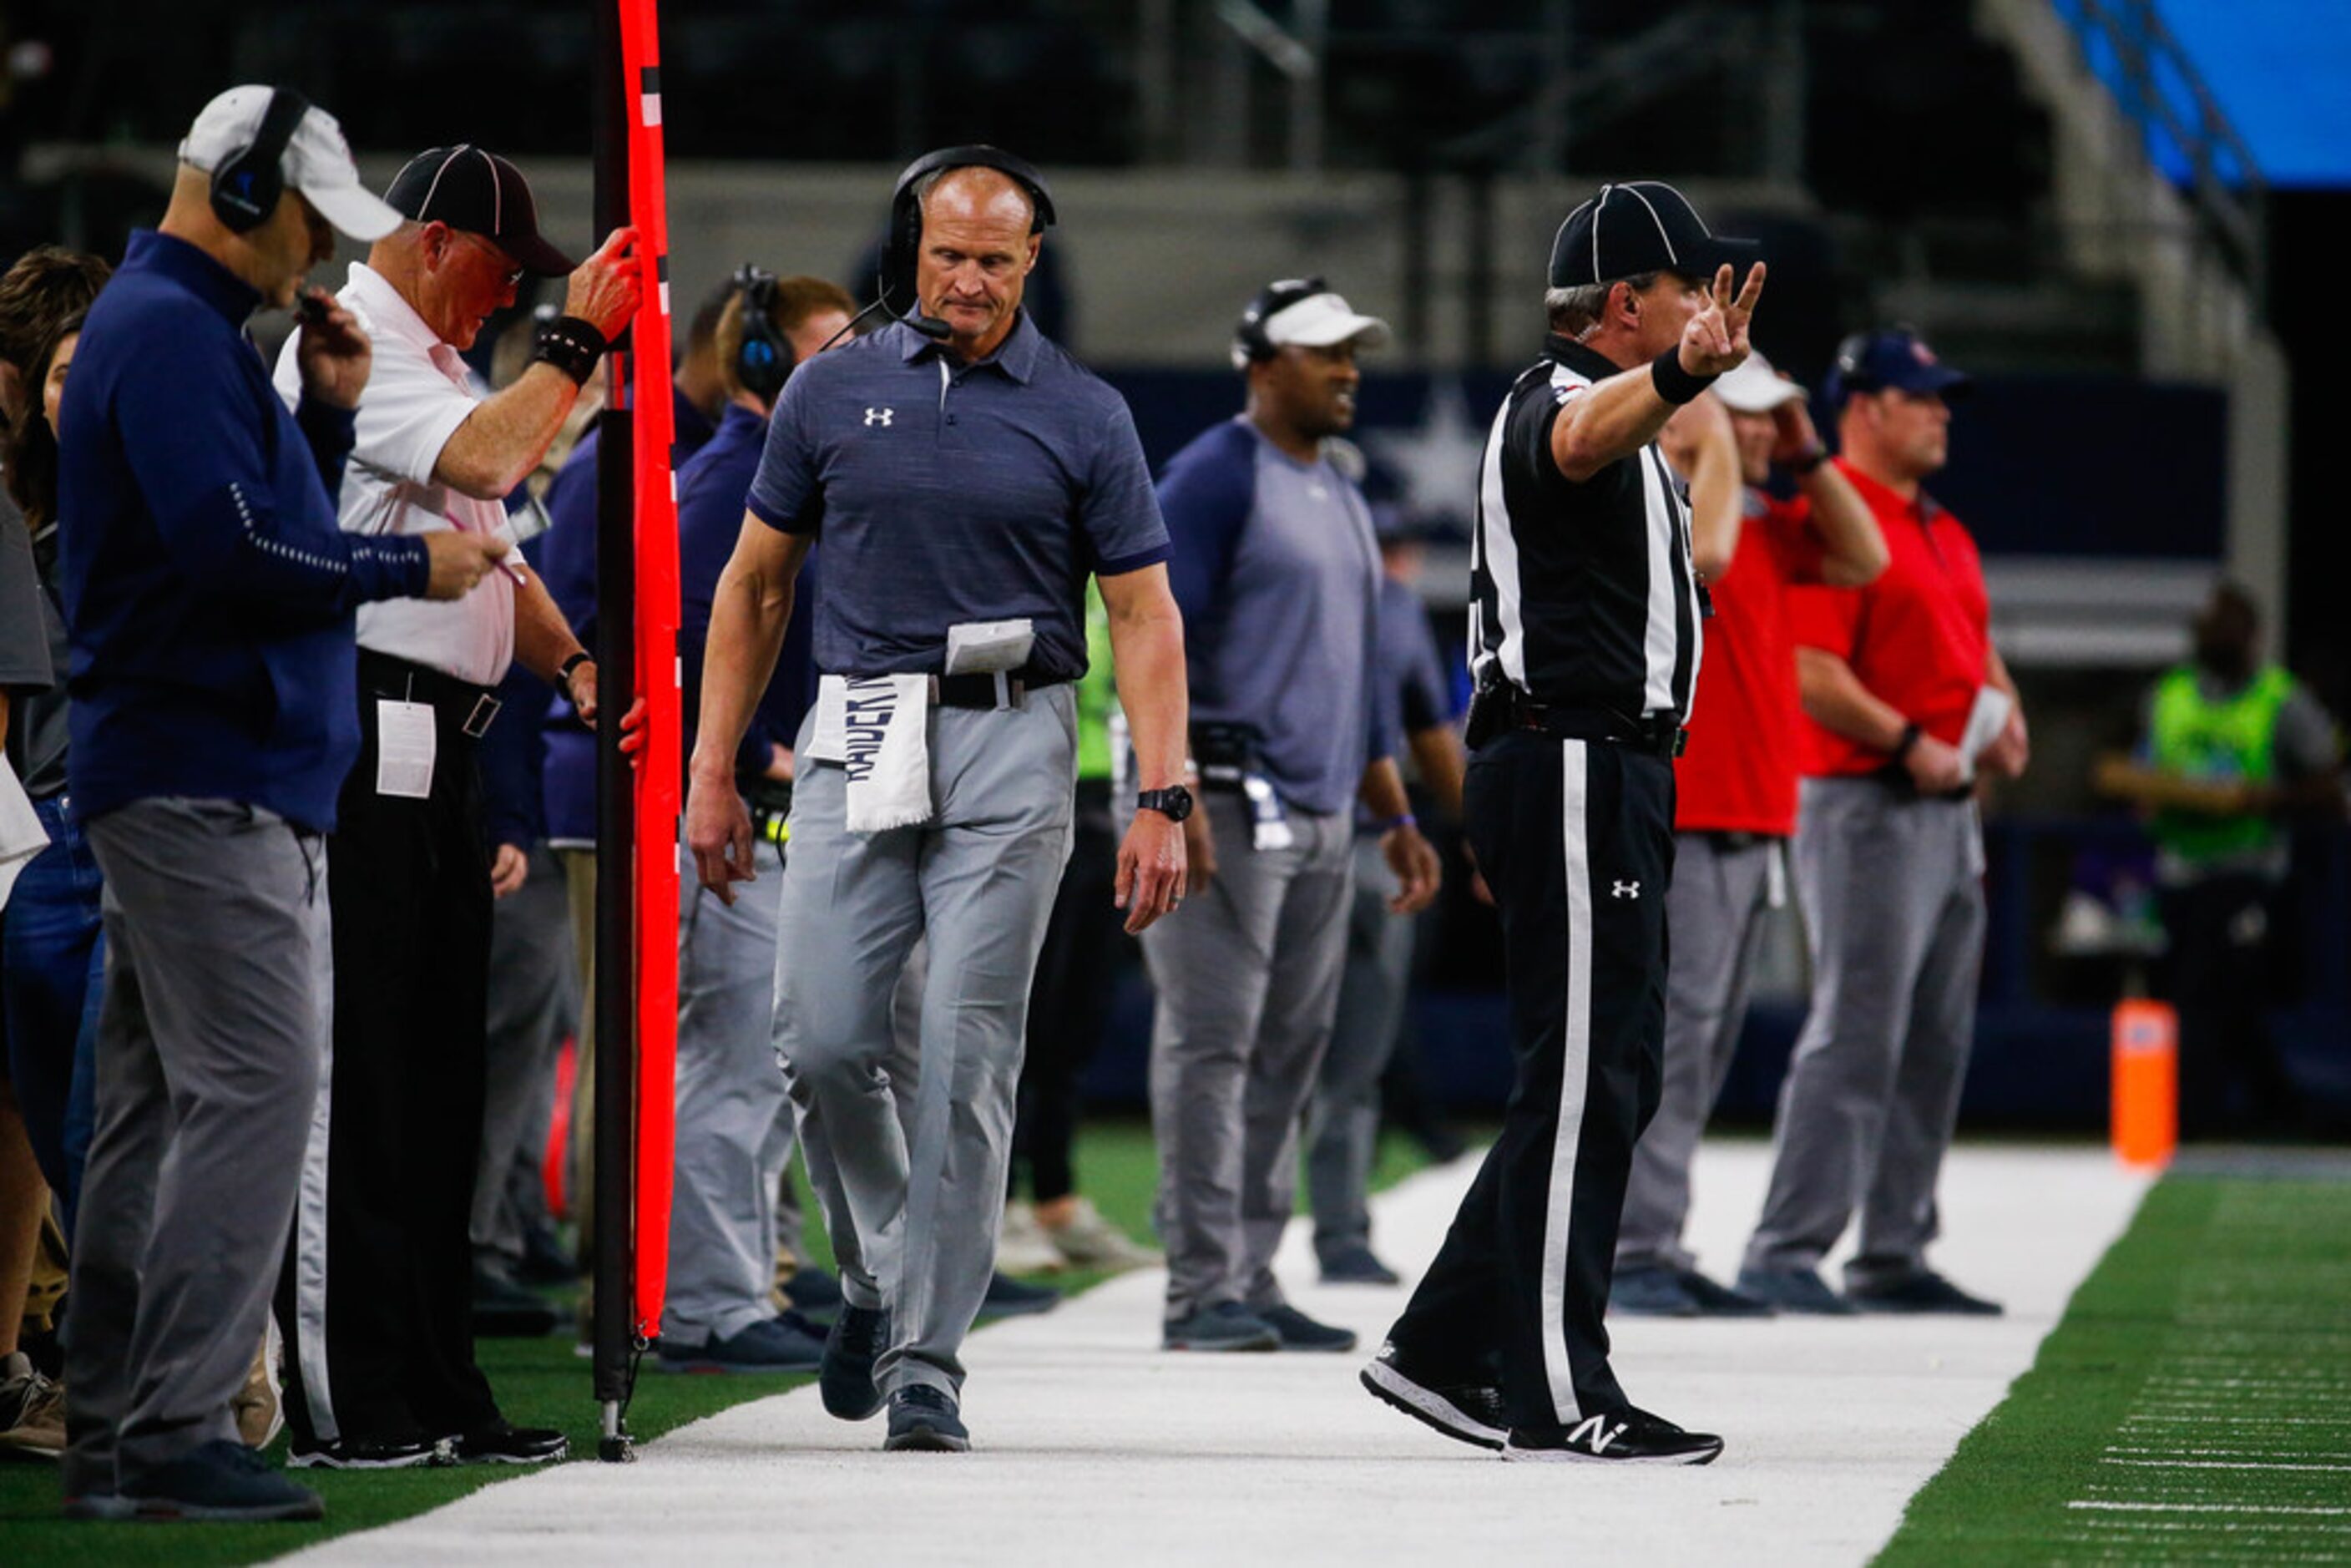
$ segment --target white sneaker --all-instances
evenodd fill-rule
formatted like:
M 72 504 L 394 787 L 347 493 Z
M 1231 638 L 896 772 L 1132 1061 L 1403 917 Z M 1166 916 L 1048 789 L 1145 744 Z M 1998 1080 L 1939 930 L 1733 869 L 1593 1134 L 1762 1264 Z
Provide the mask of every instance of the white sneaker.
M 996 1256 L 996 1270 L 1008 1274 L 1024 1274 L 1057 1270 L 1065 1266 L 1063 1255 L 1049 1239 L 1037 1219 L 1032 1206 L 1023 1201 L 1008 1202 L 998 1234 Z
M 1120 1270 L 1156 1266 L 1164 1263 L 1164 1254 L 1136 1242 L 1101 1215 L 1090 1199 L 1078 1197 L 1072 1218 L 1060 1227 L 1039 1226 L 1040 1231 L 1067 1267 L 1092 1270 Z

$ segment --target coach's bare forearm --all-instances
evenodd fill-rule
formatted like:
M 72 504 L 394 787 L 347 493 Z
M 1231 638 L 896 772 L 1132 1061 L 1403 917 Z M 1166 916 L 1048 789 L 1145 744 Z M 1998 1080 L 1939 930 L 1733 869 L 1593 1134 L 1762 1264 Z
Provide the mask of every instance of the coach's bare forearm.
M 690 766 L 689 778 L 731 784 L 736 756 L 758 699 L 772 676 L 793 610 L 796 578 L 814 541 L 808 536 L 781 533 L 747 512 L 737 546 L 716 588 L 705 653 L 696 742 Z
M 1891 753 L 1899 743 L 1909 721 L 1902 713 L 1867 690 L 1844 659 L 1818 648 L 1801 646 L 1796 650 L 1801 704 L 1806 715 L 1833 732 L 1866 747 Z
M 1823 544 L 1823 580 L 1832 587 L 1849 589 L 1866 585 L 1882 573 L 1891 557 L 1876 519 L 1845 475 L 1834 463 L 1821 462 L 1797 482 L 1810 504 L 1812 518 Z
M 1182 782 L 1188 743 L 1188 706 L 1182 618 L 1169 587 L 1165 566 L 1157 565 L 1099 580 L 1109 620 L 1120 703 L 1128 722 L 1137 763 L 1139 788 L 1145 789 L 1165 789 Z

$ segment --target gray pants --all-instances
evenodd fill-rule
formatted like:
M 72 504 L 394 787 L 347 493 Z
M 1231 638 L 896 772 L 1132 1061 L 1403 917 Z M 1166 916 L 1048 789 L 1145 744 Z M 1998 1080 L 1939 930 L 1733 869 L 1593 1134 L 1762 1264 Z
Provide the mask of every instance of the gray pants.
M 1415 918 L 1393 915 L 1386 905 L 1400 885 L 1385 862 L 1377 837 L 1358 836 L 1353 850 L 1353 891 L 1334 1024 L 1315 1089 L 1308 1124 L 1306 1169 L 1316 1251 L 1323 1264 L 1370 1243 L 1368 1190 L 1381 1122 L 1380 1082 L 1402 1036 L 1416 930 Z
M 1697 1264 L 1680 1240 L 1690 1201 L 1690 1166 L 1705 1124 L 1729 1073 L 1746 1016 L 1750 972 L 1763 938 L 1781 841 L 1766 841 L 1725 850 L 1708 833 L 1679 833 L 1667 909 L 1671 961 L 1667 977 L 1661 1092 L 1657 1111 L 1635 1145 L 1615 1255 L 1617 1270 L 1660 1267 L 1686 1271 Z
M 732 906 L 695 883 L 690 860 L 682 865 L 679 936 L 679 1006 L 675 1087 L 676 1153 L 670 1228 L 670 1266 L 662 1333 L 682 1344 L 697 1345 L 737 1333 L 775 1312 L 770 1297 L 778 1233 L 778 1196 L 793 1145 L 795 1124 L 773 1045 L 778 907 L 783 878 L 783 858 L 773 845 L 756 845 L 758 877 L 736 886 Z
M 67 1369 L 70 1447 L 63 1479 L 66 1493 L 135 1494 L 146 1475 L 208 1441 L 238 1437 L 229 1402 L 244 1384 L 267 1321 L 330 1044 L 332 971 L 324 841 L 261 809 L 223 800 L 151 798 L 92 820 L 88 834 L 105 877 L 102 914 L 108 947 L 97 1064 L 97 1118 L 73 1252 Z
M 526 1221 L 544 1218 L 546 1206 L 534 1198 L 552 1106 L 557 1058 L 563 1037 L 576 1029 L 580 1005 L 563 873 L 552 852 L 542 845 L 531 851 L 525 884 L 494 905 L 487 1002 L 485 1109 L 482 1145 L 469 1228 L 476 1262 L 511 1271 L 524 1258 Z
M 1858 1249 L 1844 1270 L 1847 1285 L 1866 1287 L 1896 1280 L 1922 1267 L 1924 1249 L 1937 1233 L 1936 1181 L 1953 1128 L 1971 1040 L 1985 921 L 1980 831 L 1973 802 L 1900 799 L 1873 780 L 1841 779 L 1804 781 L 1794 865 L 1814 974 L 1812 1006 L 1778 1103 L 1773 1173 L 1761 1218 L 1745 1257 L 1749 1268 L 1816 1268 L 1859 1208 Z
M 1289 813 L 1296 841 L 1286 850 L 1253 850 L 1248 805 L 1240 795 L 1218 790 L 1202 795 L 1217 846 L 1218 875 L 1184 911 L 1143 933 L 1142 946 L 1157 997 L 1149 1070 L 1154 1127 L 1161 1165 L 1156 1218 L 1168 1258 L 1167 1316 L 1175 1321 L 1231 1301 L 1263 1309 L 1283 1301 L 1270 1262 L 1293 1208 L 1300 1124 L 1330 1039 L 1345 949 L 1352 873 L 1350 816 Z
M 852 1304 L 889 1307 L 892 1342 L 876 1364 L 879 1386 L 960 1387 L 959 1345 L 978 1311 L 993 1269 L 1030 983 L 1071 837 L 1075 742 L 1074 695 L 1065 685 L 1031 694 L 1023 709 L 935 711 L 929 730 L 934 821 L 923 827 L 853 835 L 844 828 L 846 774 L 837 766 L 810 766 L 798 780 L 790 819 L 791 849 L 779 905 L 775 1040 L 796 1103 L 817 1112 L 840 1186 L 824 1200 L 836 1247 L 853 1235 L 859 1259 L 842 1265 L 844 1294 Z M 893 998 L 902 970 L 917 938 L 926 936 L 930 965 L 920 1002 L 920 1079 L 908 1133 L 892 1073 Z

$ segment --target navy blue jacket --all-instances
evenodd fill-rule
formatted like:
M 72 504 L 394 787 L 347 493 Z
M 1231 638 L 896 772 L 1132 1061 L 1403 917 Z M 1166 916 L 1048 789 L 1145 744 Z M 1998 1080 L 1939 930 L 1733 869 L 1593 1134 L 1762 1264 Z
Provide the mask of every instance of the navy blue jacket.
M 271 388 L 268 371 L 242 329 L 260 296 L 193 245 L 141 230 L 86 322 L 61 410 L 61 585 L 71 642 L 69 784 L 76 813 L 86 821 L 145 797 L 225 799 L 267 809 L 307 829 L 332 830 L 337 797 L 360 747 L 353 612 L 361 601 L 422 593 L 430 570 L 423 538 L 346 536 L 333 500 L 353 438 L 353 414 L 306 400 L 290 413 Z
M 599 431 L 591 426 L 568 456 L 544 498 L 551 524 L 543 538 L 541 579 L 584 647 L 594 653 L 597 645 L 596 517 Z M 580 724 L 569 704 L 558 696 L 547 709 L 544 792 L 545 828 L 549 841 L 559 845 L 592 844 L 595 834 L 595 763 L 593 733 Z M 674 461 L 681 466 L 713 436 L 713 425 L 683 393 L 673 389 Z
M 685 753 L 690 756 L 695 741 L 705 652 L 716 585 L 741 532 L 747 494 L 759 465 L 768 425 L 766 417 L 741 406 L 729 406 L 713 440 L 678 472 L 681 613 L 680 635 Z M 794 747 L 801 721 L 814 699 L 818 676 L 810 653 L 818 592 L 817 551 L 811 551 L 796 580 L 793 612 L 769 684 L 760 698 L 736 758 L 737 775 L 764 773 L 775 745 Z

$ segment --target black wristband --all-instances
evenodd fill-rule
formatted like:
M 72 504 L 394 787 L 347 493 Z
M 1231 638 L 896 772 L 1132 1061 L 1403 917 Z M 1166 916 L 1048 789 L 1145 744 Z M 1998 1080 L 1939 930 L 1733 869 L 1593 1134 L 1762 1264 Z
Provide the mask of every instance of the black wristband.
M 1830 454 L 1824 445 L 1816 444 L 1790 462 L 1789 465 L 1790 473 L 1798 477 L 1808 476 L 1818 470 L 1828 459 Z
M 568 702 L 572 700 L 571 690 L 571 679 L 578 667 L 593 662 L 592 653 L 580 649 L 566 658 L 557 671 L 554 684 Z
M 1655 387 L 1659 396 L 1669 404 L 1678 405 L 1687 404 L 1713 384 L 1718 378 L 1714 375 L 1694 375 L 1679 366 L 1677 348 L 1670 349 L 1652 361 L 1651 367 Z
M 572 379 L 576 385 L 585 386 L 610 344 L 600 329 L 582 319 L 566 315 L 538 328 L 531 360 L 549 363 Z
M 1895 763 L 1902 763 L 1922 737 L 1923 731 L 1918 724 L 1912 722 L 1906 725 L 1890 755 Z

